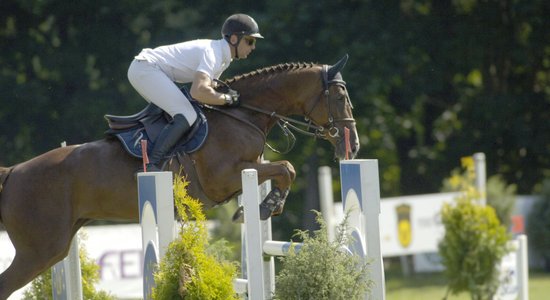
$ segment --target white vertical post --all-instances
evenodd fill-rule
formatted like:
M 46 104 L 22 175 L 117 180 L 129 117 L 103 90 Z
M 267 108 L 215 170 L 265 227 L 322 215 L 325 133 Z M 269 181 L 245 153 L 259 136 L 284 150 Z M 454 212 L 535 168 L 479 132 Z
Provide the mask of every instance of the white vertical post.
M 56 264 L 52 269 L 52 297 L 56 300 L 83 300 L 81 270 L 79 256 L 78 237 L 76 234 L 72 241 L 68 256 L 64 259 Z
M 146 173 L 138 173 L 138 196 L 139 214 L 142 231 L 142 244 L 144 253 L 143 266 L 143 284 L 144 300 L 152 299 L 152 288 L 155 286 L 153 274 L 158 263 L 164 256 L 168 248 L 169 244 L 174 238 L 175 228 L 174 217 L 173 180 L 171 172 L 148 172 Z
M 69 266 L 67 266 L 69 278 L 68 280 L 68 291 L 70 289 L 71 299 L 82 299 L 83 297 L 82 285 L 81 268 L 79 254 L 79 239 L 77 235 L 75 235 L 71 243 L 70 251 L 66 260 L 64 262 Z
M 275 291 L 275 262 L 273 256 L 266 256 L 262 254 L 263 261 L 262 265 L 264 284 L 264 299 L 271 299 Z M 264 221 L 260 220 L 261 238 L 262 252 L 263 250 L 263 246 L 266 242 L 272 240 L 272 227 L 271 218 Z M 265 181 L 260 187 L 259 197 L 258 201 L 261 202 L 268 194 L 271 190 L 271 181 Z
M 240 292 L 241 295 L 247 293 L 248 289 L 248 256 L 246 248 L 247 239 L 246 238 L 246 225 L 244 221 L 241 225 L 241 265 L 242 281 L 235 280 L 234 283 L 235 290 L 238 294 L 239 292 L 237 288 L 241 289 L 244 285 L 244 291 Z M 243 195 L 238 196 L 238 207 L 244 207 L 243 202 Z M 243 299 L 246 300 L 249 299 L 244 295 Z
M 163 259 L 168 249 L 170 243 L 174 240 L 176 231 L 175 227 L 175 215 L 173 191 L 173 176 L 172 172 L 161 172 L 163 177 L 157 184 L 157 218 L 158 226 L 159 248 L 159 260 Z
M 319 194 L 320 202 L 320 209 L 327 226 L 327 230 L 328 240 L 332 243 L 335 239 L 335 230 L 336 224 L 335 218 L 333 193 L 332 184 L 332 179 L 331 168 L 327 166 L 323 166 L 318 169 Z
M 246 169 L 242 171 L 242 191 L 244 214 L 244 220 L 246 228 L 247 239 L 245 244 L 247 257 L 248 295 L 249 299 L 264 299 L 265 291 L 265 283 L 263 270 L 263 243 L 261 235 L 259 207 L 259 193 L 257 173 L 256 169 Z M 255 199 L 255 201 L 250 201 L 250 199 Z
M 361 212 L 360 222 L 355 222 L 360 225 L 361 235 L 365 238 L 367 259 L 372 260 L 372 279 L 376 283 L 368 299 L 385 300 L 385 280 L 383 262 L 381 250 L 379 220 L 380 212 L 380 189 L 378 169 L 378 160 L 374 159 L 359 159 L 357 160 L 348 160 L 340 162 L 342 193 L 342 199 L 344 203 L 344 209 L 346 209 L 346 202 L 355 202 L 359 201 Z
M 476 182 L 476 187 L 480 195 L 480 204 L 485 206 L 486 202 L 486 158 L 484 153 L 481 152 L 473 154 Z
M 362 200 L 365 218 L 366 218 L 365 227 L 365 232 L 367 247 L 367 253 L 368 257 L 373 258 L 373 278 L 375 281 L 375 286 L 372 293 L 372 299 L 382 300 L 385 299 L 385 282 L 384 269 L 380 241 L 379 217 L 381 212 L 380 203 L 380 189 L 378 167 L 378 160 L 370 159 L 361 164 L 361 176 L 363 186 L 366 192 Z
M 528 275 L 528 264 L 529 266 L 528 257 L 528 249 L 527 236 L 523 234 L 516 237 L 519 243 L 519 248 L 516 255 L 517 263 L 516 261 L 517 267 L 518 285 L 519 293 L 518 298 L 521 300 L 529 300 Z

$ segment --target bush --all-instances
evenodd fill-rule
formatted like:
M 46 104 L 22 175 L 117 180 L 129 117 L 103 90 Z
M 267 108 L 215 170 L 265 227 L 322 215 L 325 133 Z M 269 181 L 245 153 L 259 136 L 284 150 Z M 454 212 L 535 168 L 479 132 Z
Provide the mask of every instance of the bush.
M 541 199 L 534 204 L 528 219 L 527 230 L 529 238 L 529 242 L 533 249 L 541 255 L 545 262 L 545 271 L 550 273 L 550 178 L 544 180 L 541 186 L 541 191 L 538 193 L 541 195 Z
M 160 263 L 159 269 L 155 274 L 156 288 L 153 289 L 153 299 L 194 299 L 201 300 L 218 299 L 222 300 L 237 299 L 233 287 L 233 280 L 236 276 L 236 266 L 225 260 L 225 255 L 230 252 L 222 241 L 211 246 L 208 242 L 208 235 L 205 222 L 206 218 L 202 211 L 202 204 L 188 195 L 185 188 L 187 184 L 182 178 L 175 178 L 174 183 L 174 195 L 176 207 L 182 222 L 179 233 L 179 238 L 170 244 L 165 256 Z
M 499 220 L 506 228 L 510 228 L 511 224 L 511 216 L 516 200 L 516 196 L 517 186 L 513 184 L 508 185 L 500 175 L 495 175 L 488 178 L 487 183 L 487 204 L 493 207 Z
M 502 258 L 507 252 L 507 242 L 510 238 L 505 227 L 501 225 L 493 207 L 480 205 L 476 202 L 480 195 L 469 180 L 460 181 L 454 180 L 461 188 L 462 192 L 454 204 L 444 204 L 441 215 L 446 234 L 439 245 L 439 253 L 442 259 L 442 264 L 446 267 L 444 274 L 448 281 L 447 294 L 457 294 L 464 291 L 468 291 L 473 299 L 492 299 L 492 295 L 496 292 L 499 284 L 499 274 L 498 267 Z M 466 174 L 472 174 L 468 169 Z
M 321 300 L 326 299 L 335 300 L 364 299 L 364 294 L 372 288 L 373 282 L 369 278 L 368 263 L 363 261 L 357 256 L 351 256 L 343 252 L 341 248 L 351 237 L 345 234 L 345 223 L 340 224 L 335 242 L 329 242 L 327 236 L 327 229 L 320 213 L 316 212 L 316 219 L 321 228 L 314 232 L 314 238 L 305 231 L 297 231 L 296 236 L 303 240 L 303 245 L 298 253 L 292 250 L 288 256 L 280 258 L 283 267 L 276 278 L 276 288 L 274 299 L 314 299 Z
M 81 242 L 79 246 L 79 255 L 81 267 L 82 286 L 83 298 L 87 300 L 106 300 L 115 299 L 114 297 L 103 291 L 96 291 L 94 285 L 99 282 L 99 266 L 91 259 L 88 256 L 83 243 Z M 32 282 L 30 287 L 24 294 L 24 300 L 49 300 L 53 299 L 51 268 L 49 270 L 43 273 Z M 84 241 L 86 237 L 82 234 L 80 234 L 80 240 Z
M 495 175 L 488 178 L 487 182 L 486 191 L 487 204 L 494 208 L 498 218 L 503 225 L 507 228 L 509 228 L 511 224 L 511 214 L 515 204 L 517 187 L 515 184 L 508 185 L 500 175 Z M 478 192 L 475 188 L 475 175 L 474 162 L 472 157 L 466 157 L 461 160 L 461 162 L 463 169 L 456 169 L 451 172 L 451 176 L 443 181 L 443 185 L 442 192 L 469 191 L 473 198 L 480 198 Z

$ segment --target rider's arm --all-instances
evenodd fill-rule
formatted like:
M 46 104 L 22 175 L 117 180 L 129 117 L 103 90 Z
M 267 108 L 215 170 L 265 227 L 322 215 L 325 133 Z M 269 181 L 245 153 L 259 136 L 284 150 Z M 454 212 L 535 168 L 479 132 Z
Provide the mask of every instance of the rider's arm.
M 213 105 L 222 105 L 226 104 L 226 98 L 225 94 L 221 93 L 215 91 L 212 85 L 212 81 L 208 75 L 199 71 L 195 73 L 195 74 L 190 91 L 192 97 L 203 103 Z

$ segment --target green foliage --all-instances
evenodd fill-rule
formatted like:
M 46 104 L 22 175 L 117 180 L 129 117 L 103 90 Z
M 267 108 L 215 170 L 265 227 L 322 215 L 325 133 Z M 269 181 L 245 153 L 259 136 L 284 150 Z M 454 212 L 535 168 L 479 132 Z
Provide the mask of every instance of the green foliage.
M 470 156 L 461 158 L 461 163 L 462 169 L 455 169 L 451 172 L 451 176 L 443 180 L 442 192 L 458 192 L 456 191 L 464 192 L 469 198 L 478 200 L 481 196 L 479 192 L 475 186 L 475 178 L 476 180 L 475 167 L 473 157 Z
M 233 280 L 236 276 L 236 266 L 225 260 L 225 256 L 229 251 L 223 242 L 215 244 L 209 250 L 208 235 L 206 227 L 205 216 L 202 210 L 202 206 L 199 202 L 188 195 L 186 189 L 187 182 L 178 177 L 174 179 L 174 195 L 176 207 L 182 222 L 180 228 L 178 238 L 170 244 L 165 256 L 160 263 L 159 270 L 155 274 L 156 287 L 153 291 L 153 299 L 161 299 L 218 300 L 237 299 L 233 287 Z
M 276 278 L 276 288 L 274 299 L 303 299 L 334 300 L 363 299 L 364 295 L 374 284 L 368 277 L 368 262 L 364 262 L 357 256 L 351 256 L 342 251 L 341 247 L 347 244 L 351 237 L 345 233 L 345 221 L 339 226 L 335 242 L 329 242 L 327 236 L 327 229 L 320 213 L 316 212 L 316 219 L 320 227 L 312 236 L 306 231 L 297 231 L 296 236 L 303 241 L 303 246 L 297 254 L 292 247 L 289 255 L 281 258 L 282 268 Z
M 36 278 L 31 282 L 31 286 L 24 294 L 24 299 L 29 300 L 46 300 L 53 299 L 52 283 L 51 274 L 51 269 L 49 269 Z
M 510 228 L 511 224 L 511 215 L 513 211 L 515 205 L 516 199 L 516 194 L 517 186 L 514 184 L 507 185 L 506 181 L 504 179 L 501 175 L 495 175 L 488 178 L 487 183 L 486 189 L 487 195 L 487 204 L 494 208 L 498 218 L 502 225 L 506 227 L 506 228 Z
M 517 187 L 515 184 L 507 185 L 502 176 L 498 175 L 490 176 L 486 183 L 486 196 L 487 204 L 494 208 L 497 216 L 501 224 L 508 228 L 511 224 L 511 216 L 515 203 L 515 198 Z M 468 191 L 473 198 L 479 198 L 480 196 L 475 188 L 475 175 L 474 162 L 472 157 L 465 157 L 460 161 L 464 170 L 458 169 L 453 170 L 449 178 L 444 179 L 442 191 L 445 192 Z
M 83 241 L 85 240 L 84 235 L 80 234 L 79 256 L 81 268 L 82 286 L 83 298 L 87 300 L 111 300 L 115 298 L 104 291 L 96 291 L 94 285 L 99 282 L 99 267 L 92 259 L 88 257 Z M 52 284 L 51 269 L 50 269 L 32 281 L 31 286 L 24 294 L 24 299 L 29 300 L 48 300 L 53 299 Z
M 536 202 L 532 209 L 528 219 L 527 229 L 529 238 L 529 243 L 536 252 L 541 254 L 545 261 L 545 271 L 550 273 L 550 178 L 547 178 L 542 182 L 540 194 L 540 200 Z
M 502 174 L 504 181 L 517 183 L 518 193 L 530 193 L 534 185 L 550 174 L 550 160 L 547 154 L 550 143 L 550 18 L 550 7 L 547 0 L 515 1 L 504 5 L 499 1 L 444 0 L 440 1 L 331 1 L 326 3 L 314 0 L 242 1 L 203 0 L 190 2 L 174 0 L 146 1 L 105 1 L 59 0 L 37 1 L 10 0 L 0 2 L 0 96 L 0 165 L 12 165 L 56 147 L 64 140 L 73 144 L 101 138 L 106 127 L 102 117 L 106 113 L 123 114 L 136 112 L 146 103 L 129 84 L 126 73 L 132 57 L 143 48 L 198 38 L 218 38 L 224 18 L 231 13 L 241 11 L 255 16 L 265 38 L 257 43 L 256 50 L 248 59 L 233 62 L 222 79 L 257 68 L 289 61 L 311 61 L 330 64 L 347 52 L 351 57 L 343 73 L 354 108 L 361 145 L 360 157 L 380 159 L 381 193 L 386 196 L 425 193 L 436 191 L 457 158 L 477 151 L 487 153 L 488 174 Z M 302 175 L 323 165 L 335 166 L 329 143 L 298 136 L 300 140 L 293 151 L 283 157 L 297 166 L 298 177 L 287 202 L 286 214 L 280 217 L 276 227 L 301 228 L 302 204 L 310 184 Z M 282 135 L 270 134 L 269 142 L 285 146 Z M 266 158 L 273 161 L 282 157 L 266 150 Z M 313 155 L 319 160 L 314 163 L 307 162 Z
M 503 257 L 507 252 L 507 242 L 509 238 L 505 227 L 500 224 L 494 209 L 490 206 L 482 206 L 477 203 L 478 193 L 473 185 L 463 184 L 462 193 L 457 198 L 454 204 L 444 203 L 441 214 L 442 220 L 445 230 L 445 235 L 439 246 L 439 253 L 442 259 L 442 263 L 445 267 L 444 274 L 448 281 L 448 293 L 455 294 L 466 291 L 470 293 L 472 299 L 478 300 L 485 299 L 491 299 L 498 286 L 499 273 L 497 267 Z

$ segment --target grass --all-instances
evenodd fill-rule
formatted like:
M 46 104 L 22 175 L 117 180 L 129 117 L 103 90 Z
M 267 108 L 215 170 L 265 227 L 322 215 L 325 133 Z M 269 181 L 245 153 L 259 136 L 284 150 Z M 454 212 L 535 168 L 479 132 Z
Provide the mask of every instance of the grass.
M 441 273 L 421 274 L 414 274 L 407 278 L 403 277 L 400 272 L 390 271 L 385 273 L 386 279 L 386 300 L 421 300 L 442 299 L 446 291 L 446 284 L 445 279 Z M 549 299 L 550 289 L 550 273 L 534 272 L 530 272 L 529 277 L 529 300 L 540 300 Z M 469 300 L 470 296 L 466 293 L 448 296 L 448 300 Z

